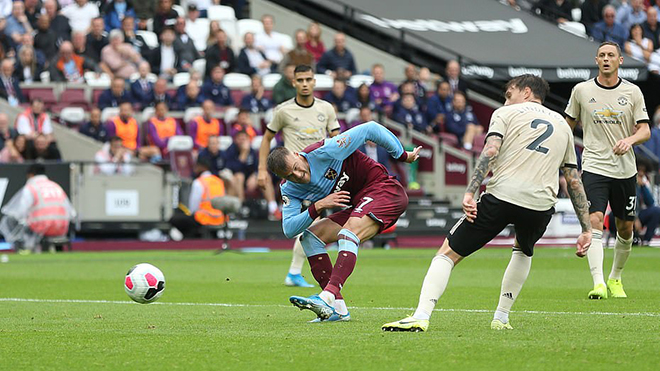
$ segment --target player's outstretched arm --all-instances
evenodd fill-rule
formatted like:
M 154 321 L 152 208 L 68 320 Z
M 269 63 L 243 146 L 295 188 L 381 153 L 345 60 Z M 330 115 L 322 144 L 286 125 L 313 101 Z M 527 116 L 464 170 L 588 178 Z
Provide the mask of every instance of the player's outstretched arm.
M 491 163 L 497 159 L 502 143 L 502 138 L 497 135 L 491 135 L 487 137 L 485 146 L 480 155 L 477 161 L 473 175 L 464 195 L 463 205 L 463 210 L 466 214 L 466 218 L 469 222 L 473 222 L 477 215 L 477 207 L 473 197 L 479 189 L 483 181 L 489 172 Z
M 319 150 L 326 158 L 343 160 L 347 158 L 368 140 L 372 141 L 378 145 L 386 149 L 391 156 L 401 161 L 406 161 L 408 153 L 404 149 L 398 138 L 388 129 L 375 121 L 371 121 L 355 127 L 344 132 L 333 138 L 326 139 L 324 145 Z
M 266 130 L 263 136 L 259 151 L 258 177 L 257 178 L 258 182 L 258 186 L 263 190 L 265 190 L 268 179 L 267 160 L 268 156 L 270 152 L 270 145 L 272 140 L 275 136 L 275 133 L 267 129 Z
M 592 234 L 591 233 L 591 226 L 589 214 L 589 203 L 581 180 L 577 168 L 565 166 L 561 168 L 567 183 L 568 193 L 581 226 L 582 232 L 578 238 L 576 255 L 580 257 L 584 257 L 591 243 Z
M 638 123 L 635 127 L 635 133 L 627 138 L 622 139 L 617 142 L 613 148 L 613 152 L 617 155 L 622 155 L 629 151 L 632 147 L 634 145 L 640 144 L 645 142 L 650 139 L 651 135 L 649 124 L 647 122 Z

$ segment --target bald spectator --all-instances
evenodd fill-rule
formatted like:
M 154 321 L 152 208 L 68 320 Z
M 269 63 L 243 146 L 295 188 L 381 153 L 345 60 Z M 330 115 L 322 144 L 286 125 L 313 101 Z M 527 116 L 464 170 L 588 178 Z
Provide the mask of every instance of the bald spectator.
M 61 44 L 59 50 L 59 54 L 55 59 L 51 60 L 49 69 L 51 81 L 55 82 L 84 83 L 84 73 L 87 71 L 95 71 L 96 67 L 93 62 L 82 56 L 76 55 L 73 51 L 73 46 L 71 42 L 66 41 Z
M 306 47 L 307 41 L 307 34 L 305 30 L 299 29 L 295 31 L 295 40 L 296 44 L 294 49 L 288 52 L 284 57 L 282 65 L 290 64 L 299 65 L 308 65 L 314 68 L 316 62 L 313 55 L 308 51 Z
M 173 9 L 172 10 L 173 0 L 158 0 L 157 3 L 156 12 L 153 18 L 153 30 L 156 34 L 160 35 L 166 27 L 173 27 L 179 14 Z
M 636 24 L 640 24 L 644 23 L 647 19 L 647 15 L 644 6 L 644 0 L 631 0 L 627 1 L 624 1 L 618 9 L 616 15 L 616 22 L 620 24 L 625 29 L 629 30 L 632 25 Z
M 7 17 L 4 33 L 11 38 L 12 41 L 16 44 L 22 44 L 22 36 L 27 33 L 31 33 L 33 30 L 25 13 L 25 7 L 23 1 L 14 1 L 12 7 L 12 11 L 11 16 Z
M 282 61 L 283 57 L 288 51 L 285 44 L 286 39 L 284 35 L 278 32 L 274 31 L 274 18 L 270 15 L 264 15 L 261 19 L 263 25 L 264 31 L 255 35 L 255 44 L 256 48 L 264 53 L 267 59 L 271 61 L 275 67 Z
M 467 93 L 467 82 L 460 77 L 461 67 L 459 63 L 455 60 L 450 60 L 447 64 L 445 69 L 446 77 L 447 81 L 449 82 L 452 96 L 459 91 L 465 94 Z
M 346 38 L 344 33 L 337 33 L 334 38 L 334 47 L 324 53 L 317 65 L 317 69 L 318 73 L 323 73 L 331 75 L 334 78 L 338 78 L 336 77 L 347 79 L 357 71 L 353 55 L 346 47 Z
M 254 42 L 254 36 L 250 31 L 244 34 L 244 48 L 241 49 L 236 64 L 237 72 L 249 75 L 257 74 L 263 76 L 273 71 L 273 63 L 269 60 L 267 58 L 263 51 L 256 49 Z
M 70 26 L 68 18 L 58 13 L 58 6 L 56 0 L 45 0 L 43 3 L 43 9 L 45 12 L 45 14 L 49 20 L 50 25 L 50 29 L 53 30 L 59 40 L 70 40 L 71 38 L 72 30 Z
M 91 58 L 97 63 L 100 63 L 101 59 L 101 53 L 104 48 L 109 44 L 108 36 L 105 30 L 104 22 L 103 18 L 96 18 L 91 21 L 91 31 L 86 37 L 86 54 Z M 86 31 L 79 31 L 84 33 Z M 74 32 L 76 31 L 74 28 Z
M 656 7 L 649 7 L 647 11 L 647 20 L 642 24 L 643 32 L 644 37 L 650 39 L 653 43 L 655 49 L 660 48 L 660 27 L 658 27 L 658 11 Z
M 153 90 L 153 96 L 149 106 L 153 106 L 157 103 L 162 101 L 167 103 L 168 107 L 174 107 L 175 103 L 173 98 L 167 91 L 167 79 L 160 78 L 154 83 Z
M 138 70 L 136 66 L 143 60 L 141 56 L 130 44 L 124 43 L 124 37 L 121 30 L 112 30 L 110 33 L 110 44 L 103 48 L 101 55 L 101 62 L 107 66 L 111 72 L 110 76 L 127 79 Z
M 101 110 L 97 107 L 93 107 L 90 112 L 90 121 L 81 126 L 80 133 L 100 142 L 106 142 L 108 138 L 107 128 L 105 126 L 101 121 Z
M 125 86 L 125 80 L 120 77 L 114 77 L 111 83 L 110 89 L 105 90 L 99 97 L 98 102 L 98 107 L 102 110 L 109 107 L 119 107 L 122 102 L 128 102 L 132 104 L 134 103 L 130 92 L 126 91 Z
M 7 58 L 3 60 L 0 65 L 0 98 L 3 98 L 7 100 L 11 106 L 17 106 L 21 103 L 25 103 L 26 101 L 19 86 L 19 80 L 13 77 L 15 69 L 13 60 Z
M 130 91 L 136 103 L 141 107 L 148 107 L 154 98 L 154 93 L 153 91 L 154 83 L 149 81 L 149 77 L 151 70 L 149 63 L 144 61 L 138 65 L 139 78 L 130 84 Z
M 161 77 L 171 80 L 176 73 L 189 69 L 192 61 L 184 60 L 182 56 L 182 51 L 178 46 L 174 44 L 176 37 L 174 30 L 170 28 L 165 28 L 160 36 L 160 45 L 152 51 L 151 66 L 154 73 Z
M 628 38 L 629 31 L 623 27 L 620 23 L 616 22 L 616 11 L 614 7 L 610 5 L 606 5 L 603 10 L 603 20 L 595 24 L 592 31 L 592 36 L 596 42 L 600 42 L 609 41 L 617 43 L 623 51 L 625 42 Z
M 86 0 L 75 0 L 75 2 L 63 8 L 61 14 L 68 18 L 71 27 L 73 31 L 85 32 L 89 31 L 92 20 L 100 16 L 99 9 L 97 5 Z
M 215 33 L 216 43 L 209 45 L 205 53 L 206 67 L 205 75 L 209 77 L 212 68 L 218 66 L 223 68 L 228 73 L 233 72 L 235 68 L 235 56 L 233 50 L 229 47 L 227 35 L 224 30 L 219 30 Z

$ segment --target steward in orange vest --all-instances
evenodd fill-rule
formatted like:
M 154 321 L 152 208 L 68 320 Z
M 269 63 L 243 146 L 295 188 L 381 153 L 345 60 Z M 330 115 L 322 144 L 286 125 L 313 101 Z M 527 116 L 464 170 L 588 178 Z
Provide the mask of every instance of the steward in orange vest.
M 189 123 L 189 134 L 193 139 L 196 148 L 208 148 L 208 137 L 224 135 L 220 121 L 212 116 L 215 109 L 215 105 L 212 100 L 205 100 L 202 105 L 203 114 L 194 118 Z
M 173 117 L 167 117 L 168 109 L 167 104 L 163 101 L 159 101 L 155 107 L 155 116 L 148 121 L 147 138 L 149 145 L 155 146 L 160 149 L 161 155 L 165 155 L 167 152 L 167 145 L 170 137 L 177 135 L 183 135 L 183 132 Z
M 132 106 L 130 102 L 125 101 L 120 103 L 120 111 L 119 116 L 111 118 L 107 125 L 108 137 L 117 136 L 121 138 L 123 146 L 135 152 L 140 146 L 139 126 L 136 119 L 132 117 L 133 113 Z

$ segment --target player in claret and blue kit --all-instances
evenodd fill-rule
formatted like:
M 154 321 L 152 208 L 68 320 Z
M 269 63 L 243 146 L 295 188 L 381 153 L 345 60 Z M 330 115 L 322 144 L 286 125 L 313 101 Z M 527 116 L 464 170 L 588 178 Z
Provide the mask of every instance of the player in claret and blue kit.
M 301 241 L 313 275 L 323 290 L 320 294 L 309 297 L 292 296 L 289 301 L 299 308 L 312 310 L 318 317 L 315 321 L 347 321 L 350 317 L 341 293 L 342 287 L 354 269 L 360 242 L 368 240 L 383 230 L 395 224 L 408 205 L 408 199 L 404 187 L 393 177 L 389 176 L 387 170 L 357 149 L 368 140 L 372 141 L 386 149 L 390 155 L 400 161 L 411 163 L 418 159 L 421 147 L 417 147 L 414 151 L 406 152 L 397 137 L 382 125 L 372 121 L 358 126 L 339 135 L 314 144 L 296 154 L 283 147 L 275 148 L 268 157 L 268 169 L 282 179 L 281 190 L 283 202 L 283 230 L 288 239 L 302 233 Z M 334 268 L 325 248 L 326 244 L 338 242 L 339 253 Z M 322 211 L 336 208 L 344 209 L 314 223 Z M 313 202 L 307 210 L 301 212 L 302 200 L 309 200 Z

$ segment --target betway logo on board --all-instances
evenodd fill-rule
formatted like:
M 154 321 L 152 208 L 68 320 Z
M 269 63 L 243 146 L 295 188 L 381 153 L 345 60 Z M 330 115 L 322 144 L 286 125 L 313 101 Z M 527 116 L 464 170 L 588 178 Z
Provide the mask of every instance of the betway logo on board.
M 488 20 L 466 21 L 442 21 L 430 19 L 417 19 L 413 20 L 399 19 L 392 19 L 376 17 L 370 15 L 362 14 L 360 18 L 383 28 L 406 29 L 412 31 L 459 32 L 457 33 L 470 32 L 474 33 L 479 32 L 509 32 L 517 34 L 528 32 L 528 28 L 522 20 L 518 18 L 514 18 L 507 20 Z
M 589 79 L 591 72 L 589 69 L 569 68 L 561 68 L 557 67 L 556 70 L 557 75 L 559 79 L 580 79 L 585 80 Z

